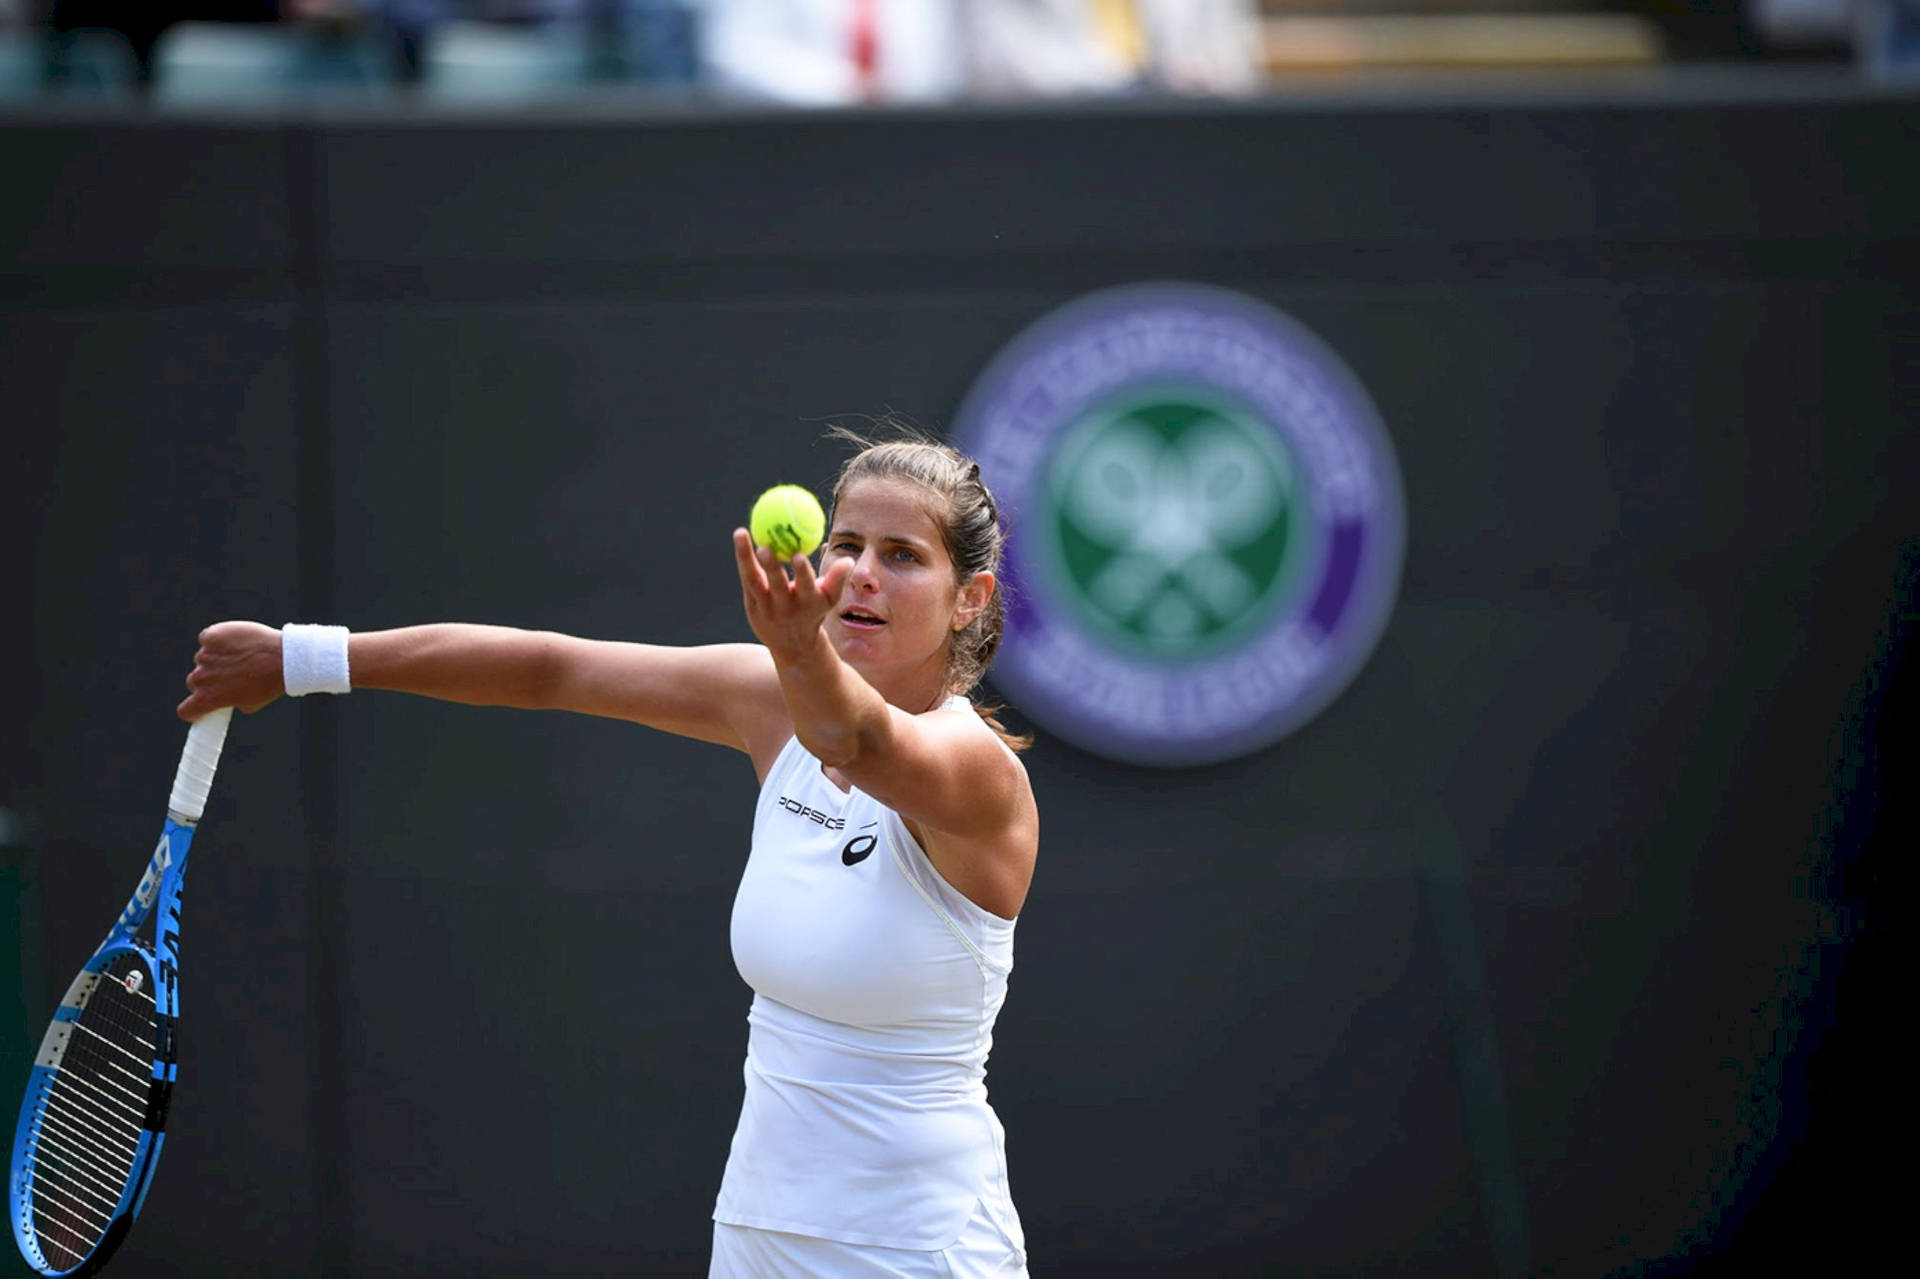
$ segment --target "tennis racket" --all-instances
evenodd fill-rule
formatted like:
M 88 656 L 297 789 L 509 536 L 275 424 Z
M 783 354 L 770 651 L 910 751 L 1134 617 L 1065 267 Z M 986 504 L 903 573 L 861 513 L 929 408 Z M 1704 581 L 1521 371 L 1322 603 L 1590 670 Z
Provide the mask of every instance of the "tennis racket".
M 162 835 L 136 890 L 105 940 L 73 980 L 47 1030 L 27 1085 L 14 1140 L 8 1207 L 17 1243 L 25 1260 L 43 1276 L 89 1275 L 103 1266 L 124 1239 L 144 1202 L 161 1149 L 170 1094 L 174 1081 L 181 895 L 189 848 L 204 807 L 232 715 L 223 708 L 192 724 L 174 782 Z M 135 937 L 150 917 L 156 920 L 152 945 Z

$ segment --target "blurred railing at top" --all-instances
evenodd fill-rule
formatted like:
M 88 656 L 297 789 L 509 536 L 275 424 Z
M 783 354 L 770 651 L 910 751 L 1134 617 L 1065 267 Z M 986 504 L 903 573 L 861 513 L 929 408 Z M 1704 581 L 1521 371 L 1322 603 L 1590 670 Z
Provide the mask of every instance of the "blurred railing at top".
M 1743 6 L 1681 0 L 1397 0 L 641 0 L 0 0 L 0 103 L 113 101 L 195 105 L 386 101 L 504 104 L 618 93 L 807 107 L 1142 94 L 1243 96 L 1290 84 L 1382 73 L 1591 70 L 1721 58 L 1798 58 L 1857 65 L 1877 79 L 1920 80 L 1920 0 L 1746 0 Z

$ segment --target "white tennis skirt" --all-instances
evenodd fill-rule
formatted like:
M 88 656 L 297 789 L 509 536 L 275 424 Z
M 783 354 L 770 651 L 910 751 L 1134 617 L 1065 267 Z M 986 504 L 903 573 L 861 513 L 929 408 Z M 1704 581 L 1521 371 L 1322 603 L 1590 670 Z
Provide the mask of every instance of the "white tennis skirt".
M 1001 1228 L 983 1206 L 977 1207 L 954 1244 L 941 1250 L 925 1251 L 856 1244 L 716 1222 L 709 1279 L 1027 1279 L 1025 1250 Z

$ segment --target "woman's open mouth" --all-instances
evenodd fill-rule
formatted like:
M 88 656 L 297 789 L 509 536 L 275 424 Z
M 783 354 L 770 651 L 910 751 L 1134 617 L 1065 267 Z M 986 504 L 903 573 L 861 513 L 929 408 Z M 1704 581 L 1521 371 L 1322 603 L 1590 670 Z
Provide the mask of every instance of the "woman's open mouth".
M 876 629 L 885 625 L 885 621 L 869 611 L 857 607 L 846 610 L 840 615 L 843 623 L 851 629 Z

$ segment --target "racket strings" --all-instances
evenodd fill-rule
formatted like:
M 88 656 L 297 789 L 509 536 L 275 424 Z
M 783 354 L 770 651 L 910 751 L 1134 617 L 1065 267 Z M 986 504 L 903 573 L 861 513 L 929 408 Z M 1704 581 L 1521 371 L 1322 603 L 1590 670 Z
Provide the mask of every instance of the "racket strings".
M 36 1124 L 31 1144 L 33 1227 L 48 1260 L 63 1270 L 89 1256 L 109 1228 L 133 1172 L 153 1084 L 153 1070 L 159 1027 L 153 1000 L 147 989 L 150 972 L 141 955 L 125 952 L 111 961 L 89 994 L 73 1027 L 61 1065 L 50 1074 L 35 1104 Z

